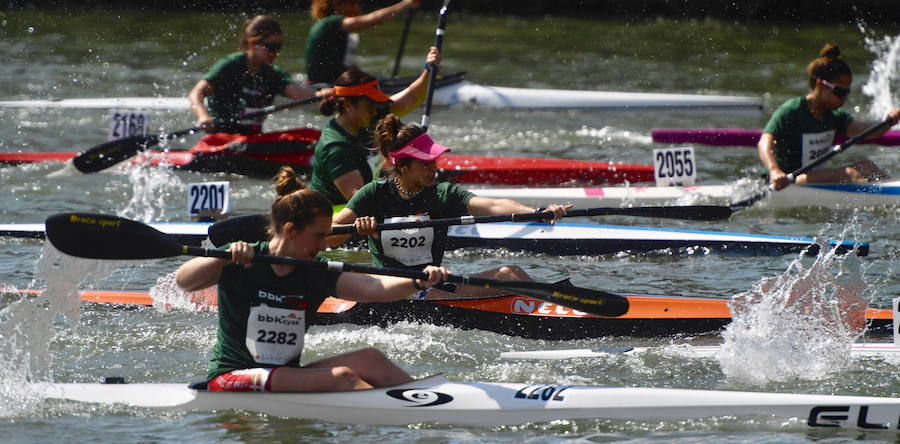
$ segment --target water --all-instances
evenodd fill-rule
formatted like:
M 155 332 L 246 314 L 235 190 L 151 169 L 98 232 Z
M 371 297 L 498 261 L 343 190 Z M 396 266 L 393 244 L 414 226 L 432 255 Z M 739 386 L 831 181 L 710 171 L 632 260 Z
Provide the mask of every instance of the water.
M 767 110 L 760 114 L 563 111 L 498 111 L 463 107 L 433 111 L 430 133 L 458 153 L 536 156 L 649 163 L 653 147 L 650 129 L 665 127 L 762 127 L 776 106 L 806 90 L 805 66 L 826 41 L 837 39 L 856 74 L 847 108 L 862 118 L 879 119 L 896 102 L 896 30 L 871 29 L 864 24 L 792 27 L 707 20 L 590 21 L 556 18 L 542 19 L 463 17 L 450 13 L 443 62 L 447 70 L 467 70 L 469 79 L 482 84 L 522 87 L 744 95 L 762 97 Z M 58 258 L 39 241 L 0 239 L 0 284 L 22 288 L 55 285 L 45 304 L 4 295 L 0 336 L 5 358 L 1 366 L 0 435 L 5 443 L 59 440 L 161 442 L 314 441 L 355 442 L 381 440 L 456 442 L 618 441 L 711 442 L 894 440 L 894 434 L 809 430 L 790 425 L 761 428 L 757 422 L 738 419 L 687 421 L 567 421 L 490 429 L 439 426 L 373 427 L 288 420 L 245 412 L 170 414 L 41 400 L 20 387 L 26 380 L 93 381 L 111 374 L 136 382 L 178 382 L 202 379 L 215 337 L 215 313 L 185 308 L 121 309 L 85 304 L 76 310 L 71 291 L 76 288 L 145 290 L 162 282 L 155 292 L 167 294 L 167 277 L 183 259 L 117 266 L 79 283 L 85 270 Z M 505 252 L 451 252 L 445 262 L 454 272 L 467 274 L 514 262 L 542 281 L 568 277 L 577 285 L 606 290 L 725 298 L 754 291 L 769 298 L 776 308 L 781 294 L 796 294 L 801 287 L 825 302 L 843 296 L 868 299 L 886 307 L 900 292 L 897 270 L 898 209 L 839 211 L 755 208 L 741 211 L 727 222 L 706 223 L 605 217 L 599 222 L 863 240 L 872 243 L 870 256 L 850 261 L 832 257 L 628 256 L 553 257 Z M 303 358 L 309 361 L 358 347 L 376 345 L 416 377 L 443 372 L 451 379 L 762 390 L 900 396 L 897 363 L 876 359 L 846 360 L 838 356 L 813 365 L 801 359 L 786 359 L 777 366 L 693 358 L 665 351 L 556 362 L 510 362 L 497 359 L 502 351 L 721 341 L 718 335 L 695 338 L 607 338 L 562 342 L 533 340 L 412 323 L 383 328 L 343 325 L 312 328 Z M 147 14 L 120 10 L 77 14 L 16 11 L 1 20 L 0 96 L 5 100 L 85 97 L 182 96 L 220 56 L 233 50 L 242 17 L 210 13 Z M 246 215 L 267 208 L 274 195 L 267 180 L 168 171 L 147 167 L 88 175 L 50 165 L 0 168 L 0 213 L 4 222 L 37 222 L 59 211 L 107 212 L 143 220 L 184 220 L 186 184 L 207 180 L 231 180 L 233 213 Z M 105 140 L 110 113 L 106 110 L 1 109 L 0 151 L 83 150 Z M 701 183 L 722 183 L 759 174 L 756 149 L 695 146 Z M 375 74 L 389 75 L 402 22 L 364 33 L 360 65 Z M 277 62 L 295 74 L 302 71 L 302 44 L 310 23 L 307 14 L 280 15 L 287 43 Z M 413 25 L 402 69 L 416 73 L 433 38 L 434 18 L 422 13 Z M 789 336 L 803 333 L 820 342 L 846 340 L 846 336 L 789 328 L 783 317 L 763 320 L 774 347 L 797 347 Z M 898 170 L 898 150 L 859 144 L 840 156 L 842 163 L 867 156 L 889 171 Z M 307 125 L 321 127 L 326 119 L 307 109 L 276 114 L 266 125 L 272 130 Z M 153 128 L 179 129 L 194 125 L 187 112 L 152 111 Z M 41 256 L 53 264 L 50 280 L 35 267 Z M 365 253 L 345 253 L 340 260 L 366 262 Z M 195 137 L 171 142 L 173 147 L 190 146 Z M 740 377 L 760 367 L 760 379 Z M 757 330 L 728 340 L 750 339 Z M 772 356 L 751 355 L 763 364 Z M 420 110 L 404 119 L 418 122 Z

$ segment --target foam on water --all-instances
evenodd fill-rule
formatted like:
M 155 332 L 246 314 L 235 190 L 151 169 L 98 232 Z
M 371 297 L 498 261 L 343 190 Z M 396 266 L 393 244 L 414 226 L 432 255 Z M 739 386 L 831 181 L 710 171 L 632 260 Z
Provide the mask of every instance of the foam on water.
M 780 276 L 762 278 L 748 291 L 734 296 L 729 304 L 732 314 L 732 322 L 722 334 L 724 341 L 721 351 L 715 355 L 725 375 L 735 382 L 760 385 L 770 382 L 798 379 L 822 379 L 849 366 L 851 345 L 865 330 L 865 311 L 869 301 L 866 294 L 867 284 L 862 280 L 861 263 L 855 254 L 839 255 L 823 241 L 819 240 L 820 252 L 811 264 L 805 265 L 806 260 L 801 256 L 794 260 Z

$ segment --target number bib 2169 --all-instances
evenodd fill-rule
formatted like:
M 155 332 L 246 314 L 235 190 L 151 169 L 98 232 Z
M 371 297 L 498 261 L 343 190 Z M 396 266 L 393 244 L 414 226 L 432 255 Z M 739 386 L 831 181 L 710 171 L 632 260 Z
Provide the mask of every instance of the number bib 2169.
M 412 266 L 431 263 L 433 260 L 431 251 L 434 238 L 434 230 L 430 227 L 423 228 L 400 230 L 386 230 L 381 233 L 382 247 L 385 255 L 407 266 Z M 430 216 L 424 215 L 416 215 L 412 216 L 385 218 L 384 223 L 393 223 L 426 220 L 430 220 Z
M 299 356 L 303 350 L 305 331 L 305 310 L 295 310 L 259 305 L 251 308 L 248 320 L 245 344 L 255 361 L 262 364 L 282 365 Z

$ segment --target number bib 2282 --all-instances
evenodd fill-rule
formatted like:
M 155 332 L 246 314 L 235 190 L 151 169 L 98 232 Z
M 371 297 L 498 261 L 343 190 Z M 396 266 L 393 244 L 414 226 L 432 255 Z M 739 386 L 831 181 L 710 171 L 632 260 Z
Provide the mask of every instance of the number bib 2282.
M 431 251 L 434 238 L 434 231 L 432 227 L 401 230 L 390 230 L 382 231 L 381 236 L 382 247 L 385 255 L 407 266 L 412 266 L 431 263 L 433 260 Z M 412 216 L 385 218 L 384 223 L 393 223 L 426 220 L 431 220 L 429 215 L 415 215 Z
M 282 365 L 299 356 L 303 350 L 305 331 L 305 310 L 295 310 L 259 305 L 251 308 L 247 325 L 246 346 L 256 362 L 263 364 Z

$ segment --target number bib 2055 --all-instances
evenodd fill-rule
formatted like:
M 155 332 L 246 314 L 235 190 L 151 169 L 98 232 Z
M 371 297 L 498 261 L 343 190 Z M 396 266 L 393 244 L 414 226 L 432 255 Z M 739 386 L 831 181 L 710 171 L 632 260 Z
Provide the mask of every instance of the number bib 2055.
M 681 185 L 693 185 L 696 180 L 696 166 L 693 147 L 676 147 L 678 148 L 653 149 L 653 160 L 655 180 L 657 186 Z
M 263 364 L 282 365 L 299 356 L 303 350 L 305 331 L 305 310 L 295 310 L 266 306 L 265 304 L 251 308 L 247 325 L 246 346 L 256 362 Z
M 431 251 L 434 238 L 434 231 L 432 227 L 401 230 L 386 230 L 381 233 L 382 247 L 385 255 L 407 266 L 412 266 L 431 263 L 433 260 Z M 384 223 L 394 223 L 426 220 L 430 220 L 430 216 L 424 215 L 415 215 L 411 216 L 385 218 Z

